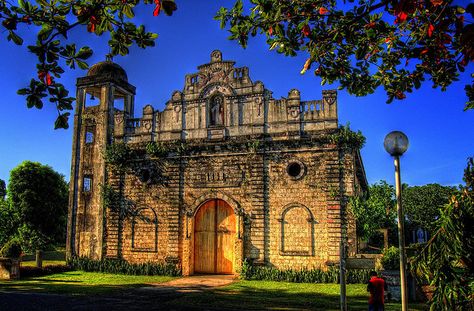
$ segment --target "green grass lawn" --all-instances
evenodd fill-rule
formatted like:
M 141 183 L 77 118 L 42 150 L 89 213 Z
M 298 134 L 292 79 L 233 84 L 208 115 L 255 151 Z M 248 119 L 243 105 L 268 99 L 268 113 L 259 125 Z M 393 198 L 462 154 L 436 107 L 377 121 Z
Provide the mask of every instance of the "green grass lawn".
M 237 281 L 230 285 L 202 292 L 192 292 L 175 294 L 169 293 L 167 297 L 154 297 L 163 309 L 179 309 L 188 306 L 217 309 L 238 310 L 335 310 L 339 310 L 339 284 L 316 284 L 261 281 Z M 151 286 L 148 284 L 165 282 L 174 279 L 173 277 L 153 276 L 136 276 L 76 271 L 71 271 L 47 276 L 27 278 L 15 281 L 0 282 L 0 291 L 10 291 L 46 292 L 77 295 L 85 295 L 110 294 L 116 291 L 145 286 Z M 368 293 L 364 284 L 348 284 L 347 289 L 348 310 L 367 310 Z M 385 309 L 389 311 L 401 310 L 401 304 L 388 303 Z M 409 310 L 427 310 L 426 305 L 410 303 Z M 145 299 L 152 298 L 145 295 Z
M 78 295 L 102 294 L 111 292 L 117 290 L 143 286 L 147 284 L 165 282 L 174 279 L 173 277 L 163 276 L 137 276 L 90 272 L 76 271 L 70 271 L 62 273 L 38 277 L 27 278 L 13 281 L 4 281 L 0 282 L 0 290 L 4 290 L 27 291 L 59 293 Z
M 43 267 L 47 266 L 56 265 L 66 265 L 66 262 L 63 260 L 43 260 Z M 33 261 L 21 261 L 21 266 L 36 267 L 36 261 L 32 260 Z
M 259 281 L 239 281 L 228 286 L 202 293 L 189 293 L 177 299 L 169 302 L 165 305 L 171 307 L 191 305 L 194 306 L 209 306 L 217 309 L 221 308 L 241 310 L 259 310 L 263 309 L 272 310 L 340 310 L 339 303 L 339 284 L 314 284 Z M 347 301 L 349 310 L 367 310 L 368 293 L 366 291 L 366 285 L 362 284 L 349 284 L 347 287 Z M 427 310 L 426 304 L 415 304 L 411 303 L 408 310 Z M 385 310 L 401 310 L 401 305 L 394 303 L 387 303 Z

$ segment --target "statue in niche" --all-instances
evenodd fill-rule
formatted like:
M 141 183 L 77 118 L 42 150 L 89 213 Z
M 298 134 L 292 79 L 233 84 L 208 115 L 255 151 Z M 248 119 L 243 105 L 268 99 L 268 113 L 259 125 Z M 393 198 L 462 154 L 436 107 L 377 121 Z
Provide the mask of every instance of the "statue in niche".
M 210 106 L 210 126 L 219 126 L 224 124 L 224 113 L 223 100 L 221 96 L 216 96 L 211 99 Z

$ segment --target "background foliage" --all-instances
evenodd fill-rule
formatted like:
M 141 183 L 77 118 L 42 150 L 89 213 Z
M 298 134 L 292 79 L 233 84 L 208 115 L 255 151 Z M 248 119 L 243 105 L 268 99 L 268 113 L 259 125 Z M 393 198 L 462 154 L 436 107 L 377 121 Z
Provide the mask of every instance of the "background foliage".
M 354 197 L 350 199 L 350 210 L 354 215 L 356 219 L 357 233 L 358 237 L 368 240 L 377 236 L 381 228 L 389 228 L 393 231 L 396 227 L 396 221 L 395 196 L 394 187 L 385 181 L 380 181 L 369 186 L 367 196 L 362 198 L 358 197 Z
M 25 161 L 11 171 L 8 187 L 8 199 L 0 205 L 0 214 L 2 218 L 0 226 L 0 242 L 6 243 L 9 238 L 16 237 L 21 241 L 24 250 L 29 251 L 45 247 L 50 244 L 65 242 L 68 196 L 68 187 L 63 176 L 56 172 L 51 167 L 35 162 Z
M 452 196 L 449 202 L 441 212 L 440 217 L 436 224 L 438 229 L 426 245 L 411 262 L 413 272 L 420 278 L 421 282 L 426 282 L 435 288 L 431 302 L 431 310 L 473 310 L 474 268 L 474 165 L 474 159 L 470 157 L 464 176 L 466 184 L 459 192 Z
M 452 195 L 457 191 L 455 187 L 444 186 L 437 184 L 428 184 L 421 186 L 407 186 L 403 187 L 402 196 L 404 211 L 407 218 L 406 230 L 416 230 L 416 228 L 422 228 L 428 231 L 431 236 L 436 231 L 437 227 L 436 221 L 440 216 L 441 210 L 449 201 Z

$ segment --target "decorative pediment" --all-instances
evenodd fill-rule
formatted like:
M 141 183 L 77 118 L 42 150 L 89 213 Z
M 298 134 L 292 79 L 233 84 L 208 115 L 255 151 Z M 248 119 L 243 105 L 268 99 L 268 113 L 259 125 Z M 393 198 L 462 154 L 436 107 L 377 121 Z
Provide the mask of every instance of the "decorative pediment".
M 207 85 L 203 90 L 202 90 L 199 97 L 202 98 L 207 98 L 211 96 L 216 93 L 222 94 L 228 96 L 236 95 L 234 89 L 227 84 L 219 82 L 218 82 Z
M 187 75 L 185 89 L 190 93 L 195 93 L 197 92 L 202 93 L 202 89 L 207 87 L 212 84 L 217 83 L 222 83 L 231 85 L 244 83 L 245 84 L 252 85 L 248 73 L 248 68 L 246 67 L 238 68 L 234 67 L 235 63 L 234 61 L 222 61 L 222 52 L 216 50 L 211 53 L 211 62 L 200 66 L 198 66 L 198 73 Z

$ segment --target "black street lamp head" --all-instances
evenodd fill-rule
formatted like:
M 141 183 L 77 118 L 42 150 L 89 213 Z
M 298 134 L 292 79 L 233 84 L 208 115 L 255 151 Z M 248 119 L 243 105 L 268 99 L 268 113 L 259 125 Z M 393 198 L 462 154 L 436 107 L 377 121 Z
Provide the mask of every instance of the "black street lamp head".
M 388 134 L 387 135 L 384 140 L 384 146 L 385 150 L 391 155 L 394 156 L 401 156 L 408 148 L 409 143 L 407 137 L 403 132 L 399 131 L 393 131 Z

